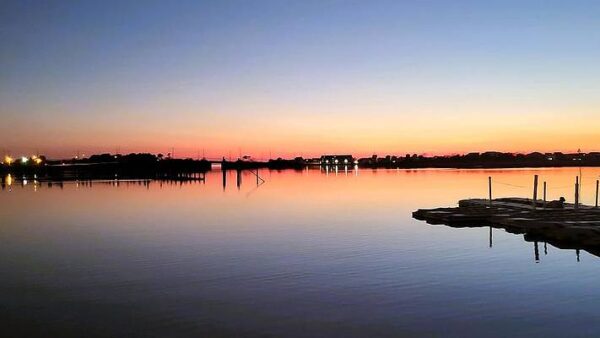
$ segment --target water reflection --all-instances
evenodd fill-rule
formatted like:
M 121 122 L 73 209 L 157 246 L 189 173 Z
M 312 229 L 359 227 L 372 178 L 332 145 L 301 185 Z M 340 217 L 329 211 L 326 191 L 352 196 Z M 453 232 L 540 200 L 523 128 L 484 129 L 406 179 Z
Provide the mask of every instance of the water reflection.
M 533 243 L 533 258 L 535 263 L 540 263 L 540 255 L 539 242 L 543 243 L 544 256 L 548 256 L 548 250 L 547 245 L 548 243 L 557 248 L 563 250 L 571 250 L 575 252 L 577 261 L 580 262 L 580 249 L 596 257 L 600 257 L 600 234 L 599 232 L 597 240 L 590 240 L 590 236 L 582 237 L 574 236 L 566 230 L 560 229 L 555 229 L 552 231 L 533 231 L 529 233 L 522 234 L 524 241 Z M 475 224 L 465 225 L 442 224 L 446 226 L 452 228 L 476 228 L 483 227 Z M 493 226 L 484 226 L 489 228 L 488 243 L 489 248 L 493 248 Z M 501 226 L 496 228 L 500 230 L 505 231 Z M 436 222 L 433 226 L 442 225 Z M 517 233 L 516 236 L 521 235 Z
M 570 186 L 564 189 L 549 190 L 549 198 L 571 194 L 573 170 L 361 170 L 359 175 L 350 169 L 321 168 L 297 171 L 259 171 L 265 185 L 251 171 L 211 171 L 201 179 L 128 180 L 124 179 L 53 181 L 27 176 L 28 185 L 3 178 L 7 189 L 0 193 L 0 242 L 0 297 L 11 309 L 13 327 L 33 323 L 54 329 L 53 336 L 85 336 L 88 332 L 117 336 L 467 336 L 600 335 L 600 327 L 590 320 L 597 314 L 600 291 L 596 286 L 600 275 L 594 250 L 539 237 L 514 235 L 492 227 L 458 228 L 427 225 L 410 218 L 416 208 L 453 204 L 466 197 L 486 197 L 488 177 L 526 187 L 535 171 L 553 187 Z M 494 190 L 497 196 L 529 196 L 530 189 L 499 185 Z M 598 177 L 599 169 L 584 169 L 584 177 Z M 590 200 L 590 189 L 583 188 L 582 198 Z M 549 250 L 546 243 L 561 249 Z
M 158 183 L 159 187 L 166 185 L 186 185 L 200 183 L 205 184 L 207 179 L 207 172 L 190 173 L 153 178 L 120 178 L 114 173 L 114 179 L 98 178 L 92 178 L 64 177 L 63 179 L 47 178 L 38 179 L 36 175 L 30 177 L 24 176 L 19 180 L 21 187 L 27 186 L 32 178 L 35 185 L 40 186 L 44 185 L 49 188 L 56 186 L 62 188 L 67 184 L 72 184 L 76 187 L 91 187 L 95 184 L 113 186 L 117 187 L 123 184 L 127 186 L 134 185 L 142 185 L 149 187 L 152 182 Z M 235 183 L 238 191 L 242 188 L 243 180 L 243 176 L 254 176 L 257 187 L 266 182 L 261 176 L 260 170 L 220 170 L 223 191 L 227 188 L 229 177 L 235 174 Z M 319 172 L 328 176 L 330 171 L 334 170 L 337 176 L 341 167 L 344 171 L 344 176 L 348 176 L 349 172 L 354 172 L 354 176 L 358 176 L 358 165 L 352 167 L 345 165 L 343 166 L 329 166 L 317 168 L 307 168 L 300 170 L 295 170 L 296 173 L 302 172 L 308 175 L 309 172 Z M 2 188 L 13 185 L 14 180 L 10 174 L 2 179 Z M 218 171 L 212 171 L 208 175 L 212 180 Z M 281 172 L 281 170 L 265 170 L 268 172 Z M 288 172 L 292 172 L 292 170 L 284 170 Z
M 5 176 L 7 177 L 2 177 L 2 180 L 1 185 L 3 191 L 6 187 L 11 187 L 13 183 L 13 179 L 11 174 L 9 174 Z
M 250 197 L 265 181 L 260 175 L 258 171 L 244 170 L 222 170 L 205 173 L 174 175 L 161 179 L 129 179 L 119 178 L 115 175 L 114 179 L 80 179 L 76 178 L 58 181 L 40 179 L 36 176 L 29 177 L 25 176 L 21 177 L 18 184 L 20 188 L 32 187 L 35 193 L 41 188 L 51 188 L 56 187 L 62 190 L 67 185 L 73 185 L 76 189 L 106 186 L 115 187 L 128 187 L 139 186 L 149 190 L 155 185 L 161 189 L 166 187 L 177 186 L 194 186 L 200 183 L 205 186 L 207 180 L 215 181 L 220 174 L 222 185 L 222 191 L 226 191 L 229 177 L 233 175 L 235 179 L 235 186 L 239 192 L 245 182 L 251 189 L 246 191 L 245 197 Z M 368 176 L 370 185 L 377 186 L 373 180 L 377 177 L 378 173 L 385 173 L 386 177 L 378 176 L 384 185 L 391 177 L 398 175 L 411 181 L 403 180 L 401 189 L 412 188 L 411 182 L 415 174 L 426 180 L 430 180 L 433 176 L 441 176 L 447 185 L 458 176 L 468 175 L 473 178 L 482 178 L 491 173 L 501 177 L 507 181 L 514 180 L 517 175 L 519 180 L 525 180 L 532 174 L 526 170 L 413 170 L 395 170 L 371 170 Z M 538 242 L 544 242 L 544 255 L 548 254 L 547 243 L 564 250 L 575 250 L 579 261 L 579 250 L 583 250 L 595 256 L 600 256 L 600 240 L 598 245 L 591 245 L 563 238 L 560 231 L 547 234 L 535 233 L 524 234 L 524 240 L 534 244 L 534 261 L 539 264 L 540 258 Z M 313 169 L 306 168 L 298 171 L 284 171 L 293 175 L 283 175 L 286 184 L 294 185 L 302 184 L 301 180 L 310 180 L 309 176 L 319 172 L 324 178 L 328 178 L 332 170 L 336 177 L 342 169 L 346 180 L 351 177 L 358 178 L 358 166 L 325 166 Z M 574 173 L 581 175 L 581 168 L 566 169 L 538 170 L 557 185 L 561 185 Z M 372 189 L 367 185 L 352 181 L 356 186 L 351 187 L 358 199 L 364 198 Z M 9 174 L 2 178 L 2 190 L 8 189 L 11 193 L 15 181 L 14 177 Z M 410 196 L 416 199 L 435 197 L 440 195 L 424 195 L 422 189 L 412 189 Z M 588 176 L 597 177 L 600 170 L 595 168 L 587 168 Z M 313 186 L 313 194 L 331 193 L 322 191 L 321 186 Z M 489 248 L 493 248 L 493 233 L 491 225 L 489 231 Z M 257 179 L 255 184 L 253 179 L 244 180 L 244 175 Z M 269 176 L 282 171 L 266 171 Z M 349 172 L 353 171 L 354 175 L 348 176 Z M 431 189 L 431 185 L 421 187 Z M 513 188 L 521 186 L 515 184 Z M 482 179 L 481 185 L 486 182 Z M 570 187 L 565 185 L 565 190 Z

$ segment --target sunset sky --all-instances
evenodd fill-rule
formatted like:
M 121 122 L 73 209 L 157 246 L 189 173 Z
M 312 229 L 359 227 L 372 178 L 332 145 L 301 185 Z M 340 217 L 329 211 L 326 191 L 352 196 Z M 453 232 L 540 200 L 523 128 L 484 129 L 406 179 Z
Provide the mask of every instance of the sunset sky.
M 276 1 L 0 1 L 0 151 L 15 154 L 37 152 L 59 157 L 98 152 L 167 152 L 173 146 L 177 156 L 195 156 L 203 151 L 208 157 L 248 154 L 258 157 L 351 153 L 355 155 L 421 153 L 444 154 L 491 150 L 523 152 L 534 151 L 600 151 L 600 3 L 579 1 Z

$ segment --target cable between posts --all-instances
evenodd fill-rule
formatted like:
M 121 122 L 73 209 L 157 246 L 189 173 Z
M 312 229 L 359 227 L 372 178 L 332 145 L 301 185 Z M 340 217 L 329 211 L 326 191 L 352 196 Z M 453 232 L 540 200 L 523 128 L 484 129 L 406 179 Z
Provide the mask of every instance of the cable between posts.
M 514 187 L 518 188 L 529 189 L 530 187 L 518 185 L 513 184 L 504 182 L 502 182 L 494 180 L 493 183 L 495 183 L 508 186 Z

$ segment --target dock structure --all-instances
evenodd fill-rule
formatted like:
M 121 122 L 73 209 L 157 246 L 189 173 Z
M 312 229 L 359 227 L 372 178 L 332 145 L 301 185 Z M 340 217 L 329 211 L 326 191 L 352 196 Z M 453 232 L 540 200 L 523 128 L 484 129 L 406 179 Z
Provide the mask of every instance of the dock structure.
M 572 249 L 583 249 L 595 255 L 600 256 L 600 209 L 592 206 L 570 204 L 565 203 L 562 208 L 544 208 L 544 201 L 524 198 L 499 198 L 493 200 L 491 204 L 489 199 L 467 199 L 459 201 L 458 207 L 427 209 L 420 209 L 412 213 L 414 218 L 425 221 L 430 224 L 441 224 L 453 227 L 489 227 L 505 229 L 508 233 L 524 234 L 527 241 L 542 241 L 550 243 L 559 248 Z

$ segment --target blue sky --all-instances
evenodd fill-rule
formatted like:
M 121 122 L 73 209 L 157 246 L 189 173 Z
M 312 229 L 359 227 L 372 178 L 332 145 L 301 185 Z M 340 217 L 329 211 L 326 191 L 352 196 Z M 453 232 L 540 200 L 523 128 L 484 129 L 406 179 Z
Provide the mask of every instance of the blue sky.
M 520 151 L 554 149 L 593 148 L 598 142 L 594 129 L 600 126 L 598 89 L 600 45 L 600 3 L 578 1 L 115 1 L 0 1 L 0 112 L 5 122 L 0 127 L 0 146 L 10 152 L 42 150 L 62 156 L 82 148 L 92 152 L 119 147 L 135 151 L 157 151 L 175 146 L 188 153 L 204 147 L 217 155 L 242 146 L 253 154 L 272 150 L 284 154 L 327 151 L 378 152 L 423 152 L 442 153 L 492 149 Z

